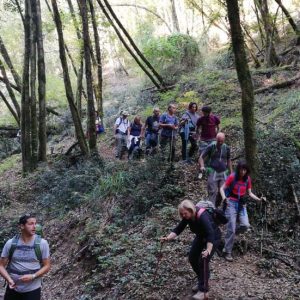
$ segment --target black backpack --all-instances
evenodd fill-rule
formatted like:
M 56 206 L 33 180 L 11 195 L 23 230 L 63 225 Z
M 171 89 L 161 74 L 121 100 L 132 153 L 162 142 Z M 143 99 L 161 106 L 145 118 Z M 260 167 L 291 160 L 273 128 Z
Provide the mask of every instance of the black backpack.
M 196 204 L 196 208 L 198 208 L 197 217 L 198 218 L 200 218 L 201 214 L 205 211 L 206 211 L 211 215 L 214 222 L 217 226 L 224 225 L 228 223 L 228 220 L 223 210 L 214 208 L 214 205 L 209 201 L 200 201 Z

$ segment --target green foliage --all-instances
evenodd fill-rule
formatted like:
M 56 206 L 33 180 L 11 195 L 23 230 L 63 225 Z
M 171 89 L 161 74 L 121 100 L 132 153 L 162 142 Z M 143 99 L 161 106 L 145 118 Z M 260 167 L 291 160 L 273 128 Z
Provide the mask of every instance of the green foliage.
M 11 169 L 11 168 L 19 163 L 21 158 L 19 153 L 14 155 L 12 155 L 9 157 L 0 162 L 0 175 L 7 171 L 7 170 Z
M 143 48 L 145 54 L 148 59 L 153 63 L 155 67 L 158 71 L 166 76 L 171 72 L 171 76 L 186 69 L 190 69 L 195 67 L 199 63 L 200 54 L 197 43 L 193 38 L 187 35 L 181 34 L 174 34 L 166 37 L 150 38 L 147 43 Z

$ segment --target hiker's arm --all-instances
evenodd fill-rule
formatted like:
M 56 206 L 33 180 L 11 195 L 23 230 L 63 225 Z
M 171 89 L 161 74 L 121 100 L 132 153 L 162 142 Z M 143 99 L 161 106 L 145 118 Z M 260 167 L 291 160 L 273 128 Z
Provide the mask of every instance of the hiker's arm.
M 50 269 L 51 263 L 50 265 L 50 260 L 49 258 L 47 259 L 43 259 L 42 262 L 42 267 L 39 271 L 34 274 L 29 274 L 21 276 L 20 279 L 23 282 L 29 282 L 34 280 L 35 278 L 40 277 L 41 277 L 49 271 Z
M 248 193 L 251 198 L 258 201 L 261 201 L 261 198 L 259 198 L 253 193 L 252 193 L 251 189 L 248 189 Z
M 1 257 L 0 262 L 0 273 L 3 278 L 7 281 L 10 287 L 10 288 L 14 288 L 15 287 L 15 283 L 10 276 L 6 270 L 6 266 L 8 263 L 8 258 Z
M 206 257 L 210 255 L 212 251 L 213 247 L 213 243 L 209 242 L 207 244 L 207 248 L 203 251 L 202 252 L 202 257 Z
M 223 201 L 226 199 L 225 190 L 227 187 L 226 182 L 221 186 L 220 191 L 220 193 Z
M 198 161 L 199 163 L 200 169 L 201 171 L 205 171 L 204 159 L 206 155 L 206 151 L 204 151 L 200 156 Z

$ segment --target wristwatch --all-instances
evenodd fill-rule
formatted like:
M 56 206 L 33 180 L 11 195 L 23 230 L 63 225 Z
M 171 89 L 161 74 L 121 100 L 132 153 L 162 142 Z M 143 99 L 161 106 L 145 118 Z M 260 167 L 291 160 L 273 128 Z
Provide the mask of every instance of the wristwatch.
M 36 278 L 36 274 L 33 274 L 32 276 L 32 280 L 34 280 Z

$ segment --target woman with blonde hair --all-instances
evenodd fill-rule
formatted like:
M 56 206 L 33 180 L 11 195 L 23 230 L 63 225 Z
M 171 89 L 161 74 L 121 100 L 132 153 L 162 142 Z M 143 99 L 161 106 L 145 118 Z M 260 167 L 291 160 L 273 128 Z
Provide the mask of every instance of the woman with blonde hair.
M 161 238 L 161 241 L 170 241 L 176 238 L 185 228 L 188 224 L 191 231 L 196 234 L 189 253 L 189 261 L 194 271 L 197 275 L 198 281 L 198 292 L 192 298 L 196 300 L 206 299 L 209 288 L 208 289 L 209 269 L 209 262 L 220 242 L 221 236 L 220 230 L 213 220 L 209 212 L 202 208 L 196 207 L 191 201 L 186 199 L 179 204 L 178 209 L 179 214 L 182 220 L 179 223 L 168 236 Z

